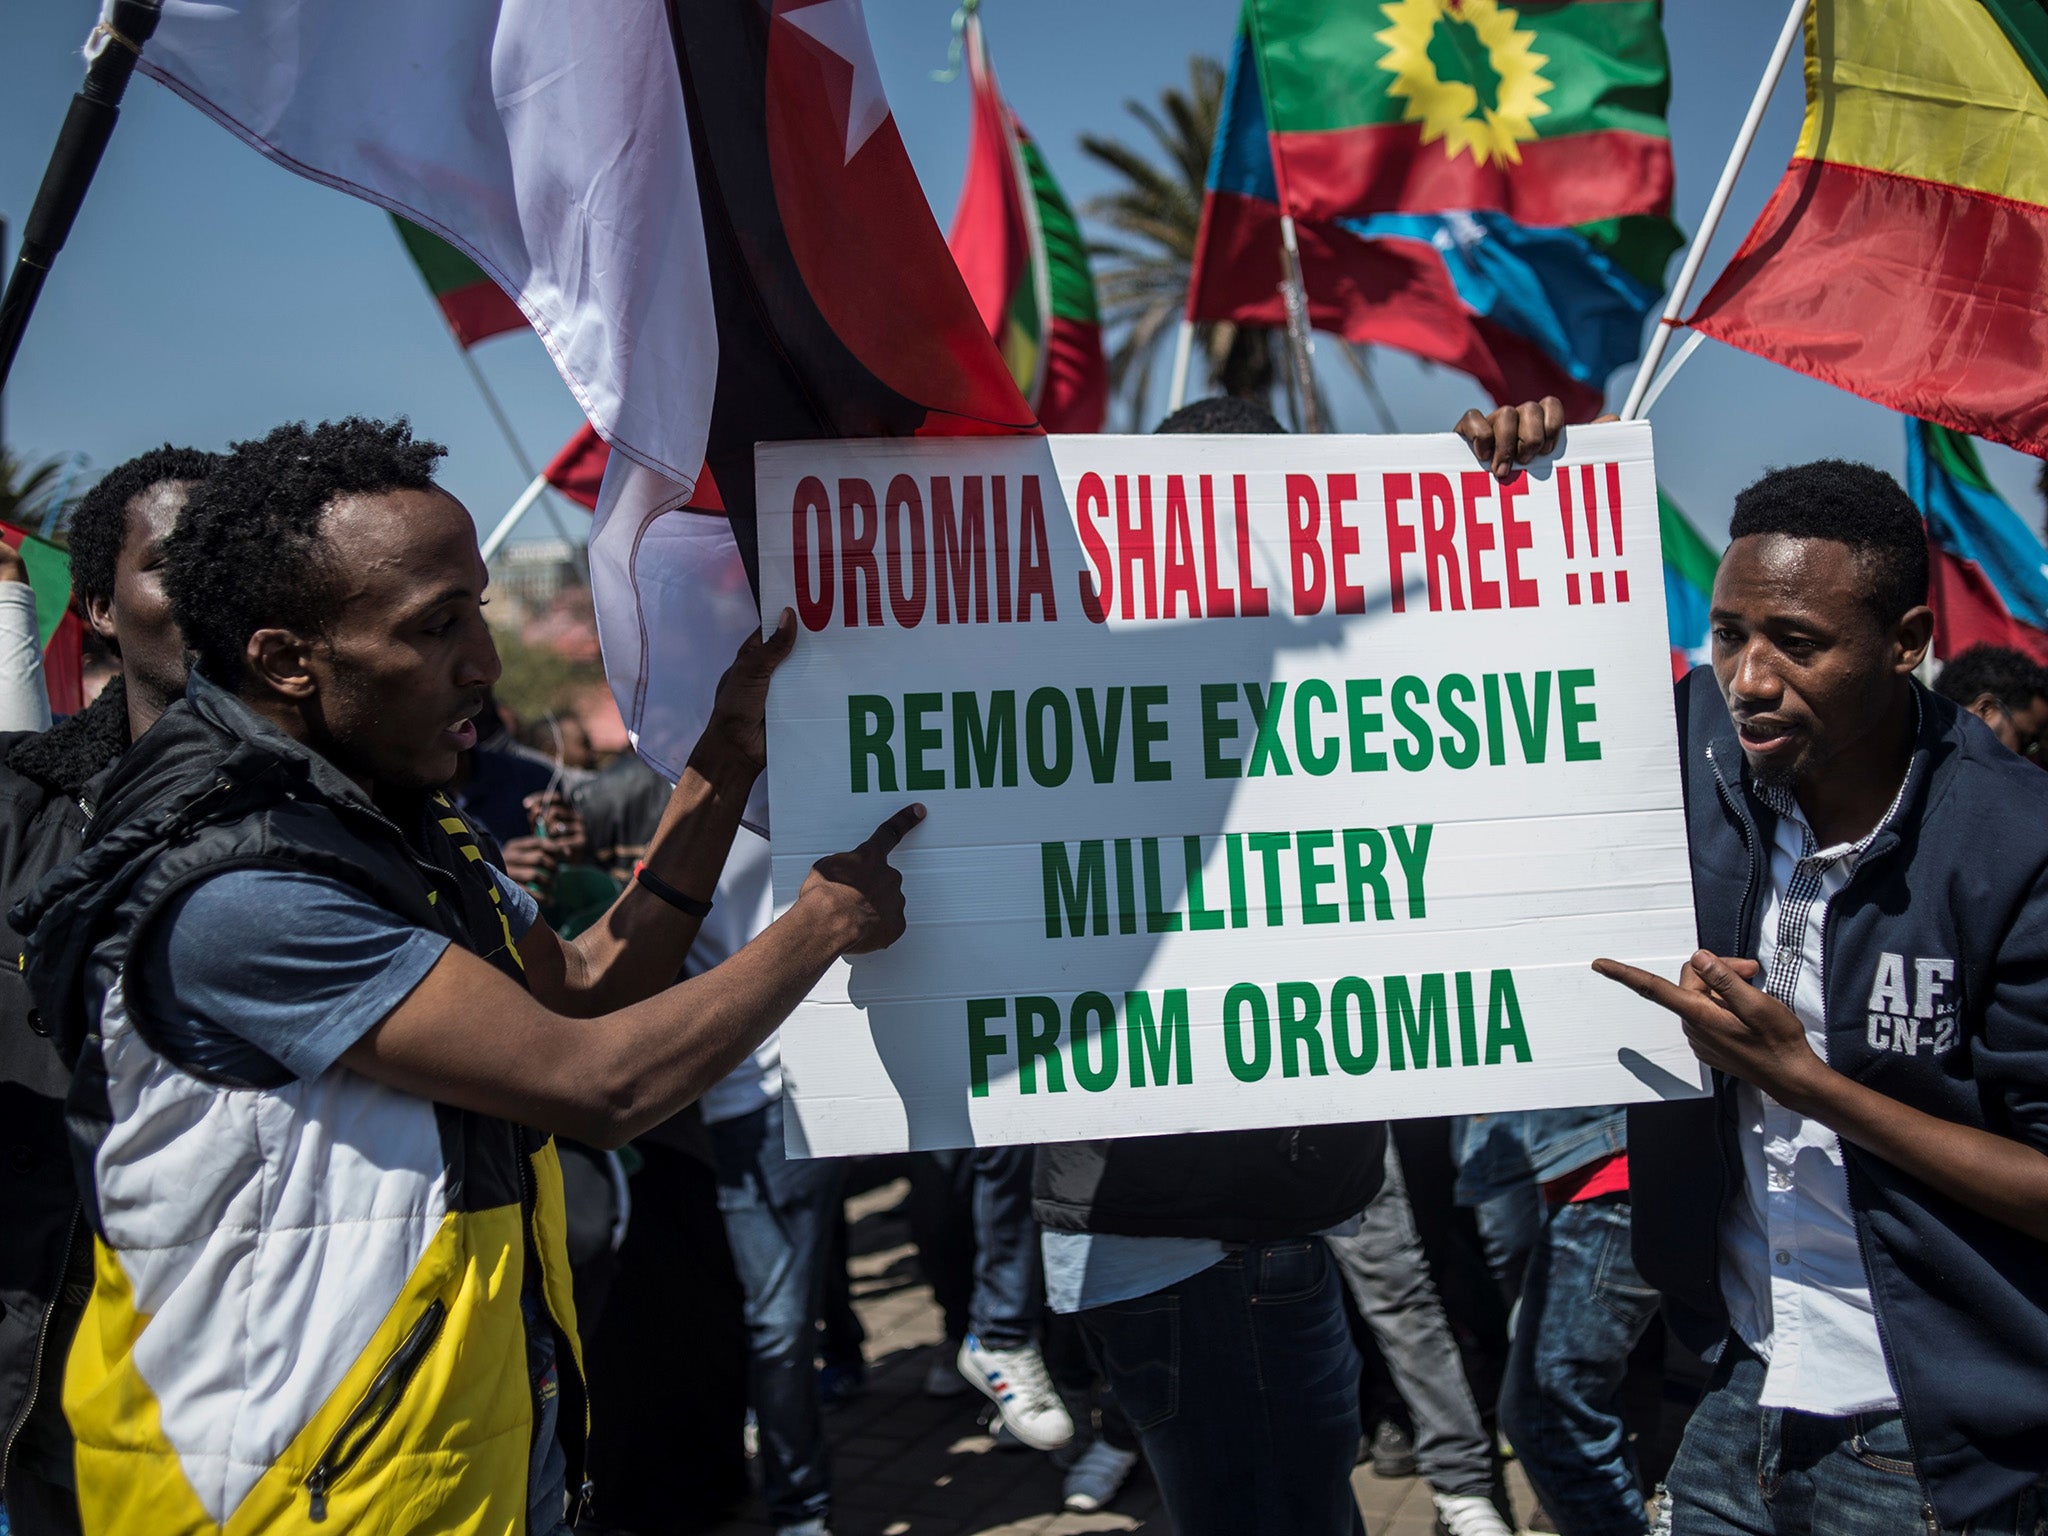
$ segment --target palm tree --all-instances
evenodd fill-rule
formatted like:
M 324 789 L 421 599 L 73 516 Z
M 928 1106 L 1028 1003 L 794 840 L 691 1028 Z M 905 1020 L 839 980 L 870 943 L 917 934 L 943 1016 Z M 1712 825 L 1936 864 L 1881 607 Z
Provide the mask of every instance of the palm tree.
M 1149 397 L 1154 364 L 1184 313 L 1210 155 L 1221 112 L 1226 72 L 1214 59 L 1190 57 L 1188 88 L 1163 90 L 1157 110 L 1130 99 L 1125 109 L 1142 124 L 1165 159 L 1164 169 L 1122 141 L 1085 133 L 1080 140 L 1084 153 L 1121 176 L 1126 186 L 1090 200 L 1085 211 L 1124 238 L 1090 245 L 1106 327 L 1117 338 L 1107 359 L 1111 392 L 1122 396 L 1128 425 L 1138 429 Z M 1213 321 L 1196 326 L 1196 339 L 1210 384 L 1228 394 L 1270 406 L 1276 384 L 1287 383 L 1279 369 L 1283 331 Z M 1362 387 L 1383 431 L 1396 429 L 1363 347 L 1328 338 Z M 1332 413 L 1320 378 L 1311 380 L 1319 419 L 1329 424 Z M 1290 383 L 1288 398 L 1297 421 L 1300 414 Z
M 73 459 L 57 456 L 32 463 L 8 450 L 0 450 L 0 522 L 41 533 L 47 525 L 52 525 L 67 502 Z
M 1121 238 L 1090 245 L 1107 328 L 1116 339 L 1107 360 L 1111 392 L 1122 397 L 1130 426 L 1139 427 L 1161 346 L 1170 341 L 1184 311 L 1210 153 L 1221 112 L 1225 73 L 1216 60 L 1196 55 L 1190 58 L 1188 87 L 1163 90 L 1156 109 L 1131 99 L 1125 109 L 1146 129 L 1163 164 L 1119 139 L 1084 133 L 1080 142 L 1084 153 L 1122 178 L 1123 187 L 1088 201 L 1085 211 Z M 1197 338 L 1211 383 L 1231 395 L 1268 402 L 1276 379 L 1274 331 L 1221 322 L 1197 326 Z

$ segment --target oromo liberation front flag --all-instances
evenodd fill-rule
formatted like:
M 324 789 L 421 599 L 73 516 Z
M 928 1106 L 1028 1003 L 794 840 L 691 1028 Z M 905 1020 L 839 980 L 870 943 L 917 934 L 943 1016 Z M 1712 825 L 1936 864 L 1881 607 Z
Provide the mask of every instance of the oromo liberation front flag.
M 715 680 L 758 615 L 744 564 L 753 560 L 752 445 L 758 439 L 1029 431 L 1035 424 L 974 309 L 927 207 L 883 96 L 858 0 L 699 0 L 662 6 L 638 0 L 492 0 L 438 7 L 394 0 L 170 0 L 142 66 L 284 166 L 394 211 L 452 244 L 519 300 L 597 433 L 612 446 L 590 554 L 607 670 L 627 724 L 654 765 L 677 773 L 705 718 Z M 708 463 L 729 514 L 677 513 Z
M 973 111 L 966 170 L 948 243 L 985 324 L 994 336 L 1017 383 L 1048 432 L 1100 431 L 1107 405 L 1107 378 L 1093 277 L 1078 224 L 1043 155 L 1001 95 L 989 61 L 978 15 L 969 13 L 965 30 Z
M 2048 457 L 2048 77 L 2048 9 L 2037 0 L 1815 0 L 1806 18 L 1806 117 L 1791 166 L 1732 262 L 1689 323 L 1702 332 L 1906 413 Z
M 1991 486 L 1974 443 L 1966 436 L 1929 421 L 1907 420 L 1907 488 L 1925 518 L 1930 548 L 1930 602 L 1935 614 L 1935 654 L 1946 661 L 1978 642 L 2010 647 L 2048 665 L 2048 551 L 2021 518 Z
M 1633 214 L 1664 214 L 1671 205 L 1673 173 L 1666 117 L 1670 71 L 1657 0 L 1378 0 L 1246 0 L 1245 18 L 1259 51 L 1273 141 L 1288 209 L 1299 218 L 1327 220 L 1389 212 L 1432 213 L 1493 211 L 1530 225 L 1568 226 Z
M 1634 215 L 1568 229 L 1531 228 L 1495 212 L 1382 215 L 1366 219 L 1296 220 L 1310 323 L 1354 341 L 1394 347 L 1468 373 L 1501 404 L 1557 393 L 1577 421 L 1598 413 L 1609 373 L 1638 356 L 1643 321 L 1659 302 L 1664 266 L 1682 239 L 1668 218 Z M 1286 323 L 1281 299 L 1280 204 L 1255 52 L 1242 30 L 1233 52 L 1194 256 L 1188 318 L 1277 327 Z

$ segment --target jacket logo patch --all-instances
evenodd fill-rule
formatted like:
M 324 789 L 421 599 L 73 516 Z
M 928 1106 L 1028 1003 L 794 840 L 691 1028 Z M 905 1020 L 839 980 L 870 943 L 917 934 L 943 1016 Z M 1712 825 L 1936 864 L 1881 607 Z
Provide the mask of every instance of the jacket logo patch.
M 1957 1043 L 1959 1002 L 1954 993 L 1955 961 L 1944 957 L 1908 957 L 1888 952 L 1880 954 L 1869 999 L 1867 1019 L 1867 1040 L 1872 1049 L 1915 1055 L 1927 1050 L 1937 1055 L 1950 1051 Z

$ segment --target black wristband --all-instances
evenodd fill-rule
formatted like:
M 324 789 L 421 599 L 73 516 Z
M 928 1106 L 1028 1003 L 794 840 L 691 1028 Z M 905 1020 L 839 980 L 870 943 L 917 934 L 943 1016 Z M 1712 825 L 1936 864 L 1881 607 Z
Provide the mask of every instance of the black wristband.
M 687 915 L 700 918 L 710 914 L 713 902 L 688 896 L 642 867 L 635 872 L 635 881 L 651 894 Z

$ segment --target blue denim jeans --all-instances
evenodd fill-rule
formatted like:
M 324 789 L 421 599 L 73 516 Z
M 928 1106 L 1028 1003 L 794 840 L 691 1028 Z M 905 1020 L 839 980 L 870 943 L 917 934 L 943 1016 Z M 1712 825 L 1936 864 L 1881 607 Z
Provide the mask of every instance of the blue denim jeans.
M 744 1294 L 744 1317 L 749 1343 L 749 1396 L 759 1431 L 764 1493 L 772 1523 L 787 1524 L 828 1515 L 830 1502 L 829 1462 L 815 1372 L 816 1336 L 836 1210 L 844 1185 L 844 1163 L 831 1159 L 791 1160 L 785 1156 L 781 1101 L 777 1100 L 754 1112 L 709 1127 L 718 1166 L 718 1201 Z
M 1618 1398 L 1629 1354 L 1656 1312 L 1659 1296 L 1636 1272 L 1630 1250 L 1630 1206 L 1625 1196 L 1609 1195 L 1563 1205 L 1549 1213 L 1526 1270 L 1499 1408 L 1499 1422 L 1557 1528 L 1574 1536 L 1642 1536 L 1648 1525 L 1646 1506 L 1627 1444 Z
M 2040 1484 L 1962 1527 L 1937 1525 L 1917 1475 L 1901 1417 L 1896 1411 L 1834 1417 L 1759 1406 L 1766 1368 L 1750 1350 L 1731 1337 L 1706 1395 L 1693 1416 L 1667 1480 L 1673 1511 L 1672 1536 L 1936 1536 L 1967 1531 L 1972 1536 L 2048 1536 L 2048 1488 Z
M 1338 1268 L 1322 1238 L 1306 1237 L 1233 1249 L 1212 1267 L 1155 1293 L 1075 1314 L 1118 1404 L 1132 1423 L 1178 1536 L 1363 1536 L 1363 1524 L 1349 1480 L 1361 1437 L 1357 1387 L 1360 1362 L 1344 1314 Z
M 1029 1145 L 923 1152 L 913 1155 L 911 1216 L 922 1265 L 945 1314 L 948 1337 L 958 1339 L 971 1331 L 985 1348 L 1010 1349 L 1028 1345 L 1036 1336 L 1044 1297 L 1038 1226 L 1031 1209 L 1033 1150 Z

